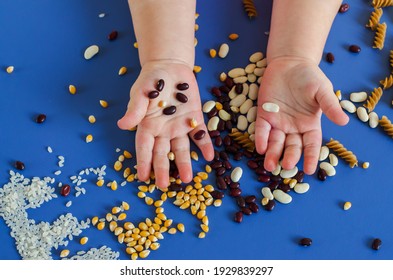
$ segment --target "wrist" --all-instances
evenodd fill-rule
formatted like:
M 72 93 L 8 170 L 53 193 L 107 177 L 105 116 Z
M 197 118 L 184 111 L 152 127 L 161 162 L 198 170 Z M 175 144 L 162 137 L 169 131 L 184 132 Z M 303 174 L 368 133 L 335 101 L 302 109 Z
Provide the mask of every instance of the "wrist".
M 148 60 L 141 62 L 141 66 L 142 68 L 157 67 L 164 67 L 168 65 L 177 65 L 186 67 L 193 71 L 193 69 L 194 63 L 192 63 L 189 61 L 184 60 L 180 58 L 164 58 L 160 59 L 154 59 Z
M 318 66 L 320 60 L 316 60 L 315 58 L 303 55 L 286 54 L 283 54 L 279 55 L 271 56 L 267 55 L 266 60 L 267 58 L 267 63 L 268 65 L 272 63 L 290 63 L 294 65 L 301 64 L 310 64 Z

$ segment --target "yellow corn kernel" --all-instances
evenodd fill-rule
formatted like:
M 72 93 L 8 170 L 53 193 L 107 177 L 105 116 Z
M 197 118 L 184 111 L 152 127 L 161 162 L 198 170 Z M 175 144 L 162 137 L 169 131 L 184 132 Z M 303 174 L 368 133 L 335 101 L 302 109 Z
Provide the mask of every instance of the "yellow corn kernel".
M 198 43 L 198 42 L 197 38 L 194 38 L 194 47 L 196 47 Z
M 161 220 L 157 217 L 155 217 L 154 220 L 155 224 L 160 225 L 164 224 L 163 223 L 162 220 Z
M 14 69 L 14 66 L 9 66 L 6 68 L 6 72 L 9 74 L 13 73 Z
M 164 208 L 160 207 L 157 207 L 155 211 L 156 214 L 163 213 L 164 212 Z
M 133 44 L 134 48 L 138 48 L 138 43 L 136 42 Z
M 268 204 L 269 202 L 269 198 L 265 197 L 261 200 L 261 204 L 264 206 Z
M 112 208 L 111 211 L 112 214 L 119 214 L 117 213 L 121 212 L 121 208 L 116 206 Z
M 115 231 L 115 230 L 118 226 L 116 221 L 111 221 L 109 224 L 109 228 L 111 232 Z
M 113 215 L 111 213 L 107 213 L 106 216 L 106 220 L 109 222 L 113 220 Z
M 239 38 L 239 35 L 235 33 L 231 33 L 228 37 L 229 39 L 233 41 Z
M 121 203 L 123 209 L 126 211 L 128 211 L 130 208 L 129 204 L 127 202 L 123 201 L 122 201 L 122 205 Z
M 119 76 L 123 75 L 127 73 L 127 67 L 123 66 L 119 69 L 118 74 L 119 75 L 121 75 Z
M 96 216 L 94 216 L 91 221 L 92 225 L 95 226 L 98 222 L 99 218 Z
M 144 250 L 139 253 L 139 257 L 143 259 L 148 257 L 149 253 L 150 255 L 150 250 Z
M 103 230 L 105 226 L 105 222 L 99 222 L 97 225 L 97 229 L 99 230 Z
M 206 235 L 205 232 L 204 233 L 203 231 L 199 233 L 198 238 L 202 239 L 205 238 Z
M 166 201 L 168 196 L 167 193 L 162 193 L 160 197 L 160 198 L 164 203 Z
M 222 204 L 222 200 L 220 199 L 216 199 L 215 201 L 214 199 L 213 205 L 216 207 L 220 207 Z
M 97 181 L 96 184 L 97 186 L 102 187 L 104 183 L 104 181 L 105 180 L 101 179 Z
M 118 161 L 117 160 L 114 164 L 114 167 L 115 171 L 120 171 L 122 168 L 122 162 Z
M 158 103 L 158 107 L 162 108 L 166 107 L 167 103 L 166 101 L 162 100 L 161 99 Z
M 163 233 L 167 231 L 168 229 L 168 228 L 163 226 L 163 227 L 160 228 L 160 233 Z M 160 239 L 158 236 L 156 237 Z
M 131 173 L 131 169 L 128 167 L 124 169 L 123 174 L 123 178 L 128 178 L 128 177 Z
M 201 200 L 200 206 L 200 210 L 206 210 L 206 204 L 202 201 Z
M 185 228 L 184 224 L 180 223 L 177 225 L 177 229 L 181 232 L 185 232 Z
M 176 196 L 176 192 L 174 191 L 169 191 L 171 192 L 167 192 L 167 197 L 172 198 Z
M 199 172 L 196 174 L 200 177 L 201 177 L 202 180 L 207 180 L 208 178 L 208 173 L 206 172 Z
M 144 248 L 145 246 L 145 250 L 148 250 L 150 247 L 152 243 L 152 241 L 148 239 L 145 241 Z
M 205 171 L 208 173 L 211 173 L 212 171 L 212 170 L 211 166 L 207 164 L 205 167 Z
M 157 213 L 157 218 L 158 218 L 163 221 L 166 221 L 167 219 L 166 215 L 163 213 L 159 213 L 158 215 Z
M 67 257 L 69 255 L 70 251 L 67 249 L 65 249 L 60 252 L 60 257 L 63 258 Z
M 223 73 L 220 73 L 219 79 L 222 83 L 223 82 L 226 80 L 227 76 L 228 75 L 224 72 L 222 72 Z
M 146 197 L 146 193 L 141 191 L 137 193 L 137 196 L 140 198 L 145 198 Z
M 169 228 L 172 224 L 173 222 L 173 220 L 171 219 L 167 219 L 166 221 L 165 219 L 164 226 Z
M 194 118 L 193 117 L 190 121 L 190 127 L 192 128 L 196 128 L 198 125 L 197 120 Z
M 107 101 L 104 100 L 100 100 L 99 102 L 100 104 L 103 108 L 107 108 L 108 106 L 108 105 Z
M 205 202 L 206 206 L 209 206 L 213 204 L 213 199 L 214 198 L 211 197 L 207 198 Z
M 168 231 L 169 234 L 176 234 L 177 230 L 177 229 L 173 227 L 174 228 L 170 228 Z
M 85 245 L 88 241 L 88 237 L 82 237 L 80 240 L 80 244 L 83 245 Z
M 136 253 L 132 253 L 131 255 L 131 259 L 133 260 L 137 260 L 138 258 L 138 253 L 134 252 Z
M 214 49 L 210 49 L 209 52 L 211 58 L 215 58 L 217 54 L 217 51 Z
M 205 187 L 205 191 L 209 192 L 213 192 L 214 191 L 214 187 L 213 186 L 209 184 L 210 185 L 206 185 Z
M 155 232 L 154 235 L 150 235 L 148 236 L 148 240 L 150 240 L 152 242 L 157 242 L 158 240 L 159 239 L 155 236 Z M 159 228 L 157 232 L 161 229 Z
M 147 205 L 151 205 L 155 202 L 154 201 L 151 197 L 146 196 L 145 198 L 145 202 Z
M 163 205 L 163 201 L 161 200 L 157 200 L 154 202 L 154 206 L 158 208 L 163 208 L 161 206 Z
M 341 90 L 337 90 L 335 93 L 335 94 L 339 101 L 340 100 L 342 99 L 342 95 Z
M 118 185 L 116 180 L 115 180 L 113 181 L 112 181 L 110 186 L 113 191 L 117 190 Z
M 207 233 L 209 231 L 209 227 L 205 224 L 201 224 L 200 226 L 203 231 Z
M 122 213 L 118 216 L 118 220 L 121 221 L 126 219 L 127 215 L 126 213 Z
M 75 94 L 76 92 L 76 87 L 73 85 L 69 85 L 69 93 L 71 94 Z
M 89 133 L 86 137 L 85 141 L 87 142 L 85 143 L 89 143 L 93 141 L 93 136 L 90 134 Z
M 122 234 L 124 230 L 123 227 L 119 227 L 121 226 L 117 227 L 116 227 L 114 231 L 114 234 L 117 236 L 121 234 L 121 232 Z
M 132 158 L 132 155 L 129 151 L 125 150 L 123 152 L 124 157 L 128 159 Z
M 141 231 L 140 235 L 143 237 L 146 237 L 150 235 L 150 232 L 148 230 L 145 230 Z
M 195 151 L 191 151 L 190 154 L 191 158 L 196 161 L 198 161 L 199 158 L 198 155 Z
M 350 209 L 352 205 L 351 202 L 348 201 L 344 203 L 343 208 L 345 210 L 349 210 Z
M 155 242 L 151 244 L 150 247 L 151 250 L 157 250 L 160 246 L 160 244 L 156 242 Z
M 202 69 L 202 67 L 200 66 L 195 65 L 193 68 L 193 72 L 196 73 L 200 73 Z
M 197 218 L 201 220 L 205 215 L 206 217 L 206 211 L 204 210 L 200 210 L 197 214 Z
M 181 204 L 179 208 L 182 209 L 186 209 L 190 207 L 190 201 L 185 201 L 182 205 Z
M 369 162 L 365 162 L 362 164 L 362 168 L 364 169 L 368 169 L 370 164 Z
M 286 185 L 290 183 L 291 178 L 285 178 L 284 180 L 283 178 L 283 183 L 286 184 Z
M 88 119 L 89 123 L 93 124 L 94 123 L 96 122 L 96 119 L 94 115 L 89 115 Z
M 193 178 L 193 182 L 197 183 L 201 183 L 202 182 L 202 178 L 197 175 L 198 176 L 196 176 Z
M 156 185 L 154 184 L 150 184 L 148 188 L 149 193 L 153 193 L 156 188 Z
M 215 106 L 217 110 L 222 110 L 223 109 L 223 105 L 219 102 L 216 102 Z
M 146 223 L 145 222 L 141 222 L 138 224 L 138 228 L 141 230 L 148 230 L 148 227 Z
M 122 163 L 122 161 L 123 163 L 125 159 L 124 155 L 119 155 L 118 160 L 118 161 Z
M 131 222 L 128 222 L 124 223 L 123 227 L 127 230 L 131 230 L 135 228 L 134 224 Z
M 129 182 L 133 182 L 135 179 L 135 174 L 131 174 L 127 177 L 126 181 Z
M 167 156 L 170 161 L 174 161 L 175 159 L 175 154 L 173 152 L 169 152 L 167 155 Z
M 126 253 L 131 255 L 131 254 L 136 252 L 136 250 L 135 249 L 131 247 L 127 247 L 126 249 Z
M 125 238 L 125 234 L 123 233 L 122 233 L 118 235 L 118 241 L 121 245 L 123 243 Z

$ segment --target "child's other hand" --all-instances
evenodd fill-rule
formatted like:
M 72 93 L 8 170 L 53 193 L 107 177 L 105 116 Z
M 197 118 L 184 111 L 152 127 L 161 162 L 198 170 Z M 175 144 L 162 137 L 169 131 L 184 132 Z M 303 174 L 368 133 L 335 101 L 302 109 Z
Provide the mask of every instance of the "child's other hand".
M 300 159 L 302 152 L 304 152 L 304 173 L 313 174 L 316 169 L 322 140 L 321 123 L 320 119 L 322 111 L 331 121 L 339 125 L 344 125 L 348 122 L 349 118 L 342 110 L 338 100 L 334 93 L 332 84 L 318 66 L 314 62 L 301 58 L 282 57 L 270 61 L 262 79 L 258 99 L 258 116 L 256 122 L 256 133 L 255 138 L 257 151 L 261 154 L 266 154 L 264 166 L 267 170 L 271 171 L 275 169 L 282 155 L 282 167 L 286 169 L 292 169 Z M 261 106 L 266 102 L 272 102 L 278 104 L 280 108 L 279 113 L 265 112 Z
M 126 113 L 118 122 L 118 126 L 122 129 L 130 129 L 138 125 L 135 142 L 137 165 L 138 179 L 142 181 L 148 180 L 152 167 L 154 171 L 156 185 L 161 188 L 166 188 L 169 184 L 169 165 L 168 154 L 171 150 L 175 155 L 175 162 L 179 171 L 180 179 L 184 182 L 190 182 L 193 176 L 191 164 L 189 135 L 201 151 L 205 159 L 209 161 L 214 158 L 214 149 L 204 122 L 199 92 L 195 77 L 191 68 L 179 62 L 151 62 L 144 65 L 138 78 L 132 87 L 130 93 L 130 100 Z M 149 99 L 147 94 L 156 89 L 156 84 L 160 79 L 164 79 L 165 85 L 157 98 Z M 171 115 L 163 115 L 163 109 L 172 105 L 176 105 L 176 112 Z M 181 92 L 188 97 L 188 102 L 182 103 L 176 99 L 176 92 Z M 204 130 L 207 134 L 200 140 L 194 140 L 193 135 L 200 130 Z M 189 89 L 181 91 L 175 87 L 181 83 L 189 83 Z M 189 125 L 192 118 L 196 119 L 198 125 L 195 129 Z M 165 107 L 159 107 L 159 101 L 167 102 Z

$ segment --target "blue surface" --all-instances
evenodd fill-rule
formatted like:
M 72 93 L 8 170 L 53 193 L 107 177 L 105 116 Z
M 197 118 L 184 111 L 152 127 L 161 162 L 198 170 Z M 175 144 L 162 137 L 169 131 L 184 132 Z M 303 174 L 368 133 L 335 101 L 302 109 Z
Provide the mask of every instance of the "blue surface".
M 128 100 L 129 90 L 140 70 L 127 1 L 51 1 L 47 0 L 27 1 L 0 1 L 0 68 L 0 125 L 0 184 L 7 183 L 14 160 L 21 160 L 27 165 L 23 173 L 26 177 L 49 176 L 55 177 L 57 182 L 70 183 L 69 177 L 88 167 L 112 166 L 117 157 L 116 148 L 127 149 L 134 153 L 134 132 L 119 131 L 115 123 L 124 113 Z M 293 194 L 293 202 L 288 205 L 277 205 L 273 212 L 261 211 L 257 214 L 244 218 L 242 225 L 233 222 L 233 213 L 238 209 L 232 198 L 226 195 L 220 208 L 208 207 L 210 230 L 205 239 L 198 239 L 199 221 L 187 211 L 180 210 L 170 203 L 165 204 L 165 213 L 176 222 L 184 222 L 187 232 L 164 236 L 160 248 L 150 254 L 149 259 L 393 259 L 393 221 L 391 161 L 392 140 L 379 128 L 373 130 L 352 115 L 348 126 L 338 127 L 322 117 L 324 141 L 335 138 L 357 154 L 360 162 L 367 161 L 371 162 L 370 169 L 351 168 L 341 160 L 337 170 L 337 175 L 322 183 L 313 176 L 306 177 L 312 188 L 304 195 Z M 255 1 L 260 15 L 254 20 L 250 21 L 243 11 L 241 1 L 198 1 L 197 12 L 201 14 L 197 21 L 200 27 L 196 34 L 198 41 L 196 63 L 204 69 L 197 75 L 203 102 L 211 99 L 210 88 L 220 84 L 217 78 L 219 73 L 247 65 L 249 55 L 256 51 L 265 52 L 270 19 L 271 1 Z M 354 91 L 371 91 L 391 70 L 389 64 L 389 50 L 393 49 L 391 37 L 393 8 L 385 8 L 382 20 L 389 24 L 385 48 L 381 51 L 372 48 L 374 33 L 365 27 L 373 7 L 366 1 L 353 1 L 348 1 L 351 7 L 347 13 L 337 15 L 324 52 L 333 52 L 336 58 L 334 65 L 322 59 L 321 67 L 337 89 L 341 89 L 345 99 Z M 29 213 L 29 217 L 41 221 L 54 221 L 59 215 L 70 212 L 81 220 L 95 215 L 102 217 L 114 206 L 125 200 L 132 205 L 127 218 L 136 223 L 147 217 L 154 217 L 154 207 L 148 207 L 136 196 L 138 183 L 132 183 L 115 191 L 96 187 L 94 177 L 84 186 L 88 194 L 78 197 L 60 197 Z M 68 246 L 72 255 L 78 251 L 106 245 L 119 252 L 122 259 L 129 259 L 124 245 L 118 244 L 112 233 L 91 227 L 81 234 L 89 237 L 89 242 L 82 247 L 76 237 Z M 0 259 L 20 259 L 8 227 L 0 218 Z M 256 195 L 260 204 L 262 185 L 244 163 L 245 173 L 241 181 L 243 193 Z M 375 112 L 393 119 L 391 90 L 387 90 Z M 211 59 L 208 55 L 209 48 L 217 48 L 223 42 L 229 42 L 230 53 L 226 59 Z M 100 53 L 90 61 L 83 60 L 83 51 L 91 44 L 100 45 Z M 67 158 L 61 175 L 54 176 L 58 154 Z M 380 251 L 371 250 L 369 243 L 377 236 L 384 242 Z M 301 237 L 313 238 L 313 245 L 307 249 L 296 244 Z M 121 182 L 121 174 L 109 169 L 106 179 Z M 34 118 L 39 113 L 46 113 L 47 121 L 42 124 L 35 123 Z M 349 53 L 349 44 L 358 44 L 363 50 L 358 54 Z M 119 38 L 108 42 L 107 35 L 113 30 L 119 30 Z M 236 41 L 230 43 L 226 36 L 231 33 L 238 33 L 241 37 Z M 76 84 L 78 92 L 75 96 L 68 93 L 68 84 Z M 125 76 L 117 76 L 118 69 L 124 65 L 130 69 Z M 90 132 L 96 137 L 92 143 L 86 144 L 83 137 Z M 348 211 L 343 211 L 342 203 L 351 200 L 353 207 Z M 108 100 L 109 106 L 106 110 L 99 106 L 99 99 Z M 86 117 L 93 113 L 98 121 L 94 124 L 89 124 Z M 15 71 L 10 75 L 3 70 L 9 65 L 15 66 Z M 206 164 L 201 160 L 193 166 L 198 171 Z M 70 198 L 74 204 L 68 209 L 65 204 Z M 50 145 L 54 151 L 51 155 L 45 150 Z M 58 258 L 59 251 L 53 250 L 53 258 Z M 102 12 L 107 13 L 103 19 L 97 16 Z

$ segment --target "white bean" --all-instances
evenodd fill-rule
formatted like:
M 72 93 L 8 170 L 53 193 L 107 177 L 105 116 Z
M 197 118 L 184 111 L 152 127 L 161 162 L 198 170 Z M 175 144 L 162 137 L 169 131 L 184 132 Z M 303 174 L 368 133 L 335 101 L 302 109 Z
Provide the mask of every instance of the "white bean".
M 225 110 L 221 109 L 218 113 L 219 117 L 224 121 L 227 121 L 231 119 L 231 115 L 227 112 Z
M 219 121 L 220 120 L 218 116 L 215 116 L 211 118 L 208 122 L 207 127 L 209 131 L 217 130 L 218 125 Z
M 259 77 L 263 76 L 264 73 L 266 68 L 256 68 L 253 73 L 257 76 Z
M 243 115 L 241 115 L 238 117 L 237 124 L 237 128 L 242 131 L 243 131 L 247 130 L 248 124 L 247 118 Z
M 286 178 L 290 178 L 294 177 L 297 173 L 298 171 L 298 167 L 296 166 L 293 168 L 288 170 L 286 169 L 282 169 L 280 173 L 280 176 L 285 179 Z
M 218 55 L 220 58 L 224 58 L 228 55 L 229 51 L 229 45 L 225 43 L 221 44 L 221 45 L 219 49 Z
M 243 83 L 243 90 L 241 94 L 246 95 L 248 94 L 249 90 L 249 84 L 247 83 Z
M 240 76 L 244 76 L 246 75 L 246 71 L 242 68 L 235 68 L 231 69 L 228 73 L 228 76 L 232 78 L 235 78 Z
M 376 128 L 379 124 L 379 118 L 376 112 L 375 113 L 374 111 L 369 114 L 369 126 L 372 128 Z
M 248 127 L 247 131 L 249 134 L 250 135 L 255 133 L 255 121 L 251 123 L 250 123 Z
M 334 176 L 336 174 L 336 170 L 335 170 L 334 166 L 327 162 L 321 162 L 319 166 L 320 168 L 325 170 L 327 175 L 330 176 Z
M 251 73 L 252 74 L 247 74 L 247 79 L 249 83 L 252 83 L 256 82 L 257 78 L 257 76 L 255 74 Z
M 210 112 L 215 106 L 216 104 L 216 102 L 212 100 L 205 102 L 202 109 L 203 112 L 206 113 Z
M 366 110 L 367 109 L 361 106 L 360 105 L 357 109 L 357 115 L 359 119 L 363 122 L 368 122 L 369 118 L 369 116 Z
M 84 58 L 87 60 L 88 60 L 95 56 L 99 51 L 99 47 L 96 45 L 92 45 L 90 46 L 85 50 L 84 54 Z
M 305 193 L 309 190 L 310 186 L 308 183 L 297 183 L 294 188 L 294 191 L 297 193 L 301 194 Z
M 288 194 L 279 189 L 275 189 L 273 192 L 273 195 L 276 200 L 281 203 L 286 204 L 290 203 L 292 201 L 292 197 Z
M 240 113 L 238 112 L 240 111 L 238 107 L 234 106 L 231 106 L 230 108 L 232 112 L 236 113 Z
M 233 82 L 237 84 L 240 83 L 244 83 L 248 81 L 248 80 L 247 76 L 240 76 L 235 78 L 234 77 Z
M 237 182 L 241 179 L 243 172 L 242 168 L 240 167 L 235 167 L 231 173 L 230 177 L 233 182 Z
M 267 66 L 267 59 L 265 58 L 261 60 L 256 63 L 256 66 L 260 68 L 263 68 Z
M 236 93 L 235 86 L 233 86 L 229 93 L 228 94 L 228 95 L 231 100 L 235 98 L 235 97 L 239 95 Z
M 265 112 L 270 112 L 275 113 L 279 112 L 279 105 L 274 103 L 268 102 L 267 102 L 263 104 L 262 105 L 263 110 L 267 111 Z
M 249 58 L 249 61 L 253 63 L 255 63 L 263 59 L 263 55 L 264 56 L 262 52 L 257 52 L 253 53 Z
M 363 92 L 354 92 L 350 94 L 350 100 L 353 102 L 363 102 L 367 99 L 368 95 L 367 92 L 361 91 Z
M 319 161 L 323 161 L 324 160 L 328 157 L 329 153 L 329 148 L 326 146 L 322 146 L 320 150 L 319 159 Z
M 341 107 L 350 113 L 355 113 L 356 111 L 356 107 L 351 101 L 347 100 L 344 100 L 340 101 L 340 103 Z
M 253 100 L 249 99 L 247 99 L 240 107 L 240 113 L 243 114 L 247 114 L 247 113 L 253 105 Z
M 250 123 L 255 121 L 256 120 L 257 112 L 257 106 L 254 106 L 250 108 L 247 113 L 247 119 L 249 123 L 250 121 Z
M 280 164 L 279 163 L 276 167 L 271 173 L 276 176 L 280 174 L 281 170 L 282 169 Z
M 245 72 L 248 74 L 254 73 L 253 72 L 256 67 L 256 64 L 255 63 L 251 63 L 247 65 L 245 69 Z
M 273 200 L 274 198 L 273 194 L 272 193 L 270 188 L 268 187 L 263 187 L 261 190 L 262 195 L 270 200 Z
M 230 106 L 234 106 L 239 107 L 246 101 L 247 97 L 244 95 L 237 95 L 235 98 L 230 101 Z
M 329 153 L 329 161 L 332 166 L 337 166 L 338 164 L 338 158 L 335 154 L 331 153 L 330 155 Z
M 258 95 L 258 92 L 259 88 L 257 84 L 253 83 L 251 83 L 249 87 L 248 97 L 252 100 L 256 100 Z

